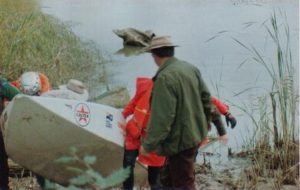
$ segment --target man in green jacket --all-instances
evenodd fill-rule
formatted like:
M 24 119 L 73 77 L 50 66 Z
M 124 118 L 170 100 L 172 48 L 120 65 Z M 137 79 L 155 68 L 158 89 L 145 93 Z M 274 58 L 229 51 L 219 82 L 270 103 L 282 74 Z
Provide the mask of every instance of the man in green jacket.
M 8 190 L 9 188 L 8 183 L 10 182 L 8 181 L 9 175 L 8 160 L 7 155 L 5 150 L 4 141 L 1 129 L 0 131 L 0 190 Z M 13 86 L 4 78 L 0 76 L 0 116 L 5 106 L 4 104 L 6 100 L 9 101 L 11 101 L 18 93 L 19 95 L 19 90 L 17 89 Z
M 147 153 L 154 150 L 160 155 L 166 156 L 167 159 L 162 172 L 161 181 L 164 186 L 171 189 L 195 189 L 194 180 L 194 159 L 199 142 L 207 136 L 207 127 L 210 120 L 212 107 L 210 93 L 206 85 L 202 79 L 200 72 L 196 67 L 184 61 L 178 59 L 174 57 L 174 46 L 167 35 L 162 37 L 154 37 L 151 42 L 150 46 L 146 48 L 146 51 L 151 53 L 155 63 L 160 67 L 153 79 L 154 83 L 151 99 L 150 119 L 147 128 L 147 135 L 142 145 L 141 150 L 142 153 Z

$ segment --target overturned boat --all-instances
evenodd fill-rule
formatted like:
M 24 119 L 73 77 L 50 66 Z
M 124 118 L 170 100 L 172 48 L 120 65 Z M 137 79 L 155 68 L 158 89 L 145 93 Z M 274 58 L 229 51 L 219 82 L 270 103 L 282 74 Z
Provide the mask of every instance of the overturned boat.
M 87 155 L 93 155 L 97 158 L 96 163 L 92 165 L 93 169 L 105 177 L 111 174 L 122 167 L 123 151 L 123 135 L 121 129 L 117 126 L 125 121 L 119 110 L 109 106 L 88 102 L 55 98 L 43 97 L 36 97 L 21 95 L 17 95 L 9 104 L 2 114 L 3 125 L 1 127 L 4 137 L 5 146 L 8 156 L 14 161 L 24 167 L 34 172 L 58 183 L 64 185 L 68 185 L 70 179 L 78 174 L 67 169 L 67 166 L 60 163 L 55 162 L 55 160 L 70 154 L 70 147 L 76 147 L 79 158 Z M 79 162 L 71 162 L 72 167 L 85 169 L 85 166 Z M 146 172 L 141 169 L 140 172 Z

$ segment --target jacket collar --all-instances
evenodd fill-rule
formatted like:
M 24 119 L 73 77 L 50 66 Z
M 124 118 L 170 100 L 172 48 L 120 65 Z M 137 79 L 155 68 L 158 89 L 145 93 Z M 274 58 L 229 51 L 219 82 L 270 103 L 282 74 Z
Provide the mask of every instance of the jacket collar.
M 170 57 L 169 59 L 158 68 L 158 70 L 152 80 L 155 81 L 160 72 L 162 71 L 177 60 L 178 59 L 174 57 Z

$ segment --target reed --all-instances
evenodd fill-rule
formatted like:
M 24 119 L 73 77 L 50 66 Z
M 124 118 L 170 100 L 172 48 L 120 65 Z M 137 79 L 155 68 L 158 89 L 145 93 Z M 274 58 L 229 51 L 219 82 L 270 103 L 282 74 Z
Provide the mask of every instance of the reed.
M 290 46 L 290 32 L 285 15 L 274 11 L 268 22 L 264 22 L 265 29 L 275 46 L 275 50 L 274 54 L 276 57 L 276 62 L 271 62 L 260 52 L 255 47 L 246 44 L 237 39 L 233 39 L 252 55 L 249 60 L 262 66 L 267 72 L 272 81 L 271 87 L 263 97 L 258 97 L 258 104 L 255 115 L 251 112 L 244 110 L 251 118 L 256 127 L 256 136 L 254 163 L 252 170 L 252 179 L 261 176 L 277 178 L 274 182 L 274 187 L 279 189 L 282 184 L 295 184 L 299 177 L 299 141 L 296 140 L 299 138 L 299 124 L 296 119 L 297 115 L 299 94 L 298 94 L 296 74 L 293 64 L 293 58 Z M 279 23 L 278 13 L 284 19 Z
M 2 75 L 11 80 L 15 80 L 25 71 L 38 71 L 46 74 L 54 86 L 60 84 L 67 82 L 67 79 L 74 78 L 88 82 L 97 79 L 106 80 L 106 74 L 101 65 L 104 63 L 104 59 L 100 52 L 92 42 L 83 42 L 75 34 L 71 32 L 70 26 L 48 15 L 43 14 L 40 10 L 35 1 L 23 0 L 0 0 L 0 53 L 0 67 Z

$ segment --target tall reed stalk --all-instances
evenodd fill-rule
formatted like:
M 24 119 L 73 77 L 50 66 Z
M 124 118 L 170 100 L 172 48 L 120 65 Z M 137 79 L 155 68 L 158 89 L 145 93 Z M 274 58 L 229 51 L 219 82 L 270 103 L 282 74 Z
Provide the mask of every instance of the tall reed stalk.
M 266 30 L 275 46 L 274 56 L 276 56 L 276 62 L 267 61 L 263 54 L 254 47 L 246 44 L 236 39 L 234 40 L 250 53 L 252 61 L 262 66 L 267 72 L 272 81 L 271 89 L 259 102 L 259 118 L 255 121 L 255 125 L 258 126 L 259 136 L 256 146 L 255 157 L 255 172 L 257 176 L 272 176 L 277 178 L 274 186 L 278 187 L 282 184 L 296 184 L 295 180 L 299 178 L 299 141 L 295 140 L 299 138 L 299 124 L 296 120 L 298 105 L 298 98 L 299 96 L 297 87 L 298 85 L 295 70 L 293 64 L 293 59 L 290 42 L 291 41 L 290 30 L 286 20 L 279 24 L 278 14 L 274 11 L 269 21 L 264 24 Z M 287 18 L 282 14 L 282 18 Z

